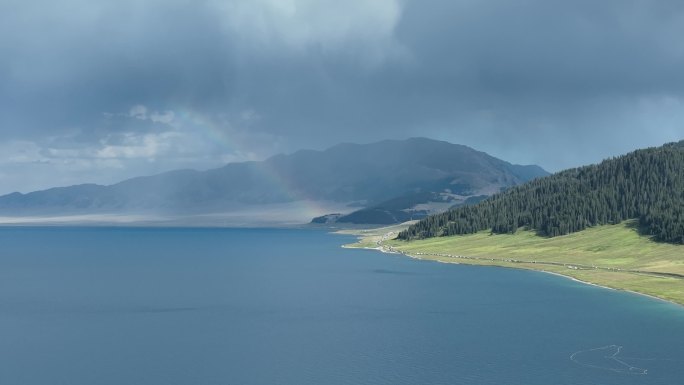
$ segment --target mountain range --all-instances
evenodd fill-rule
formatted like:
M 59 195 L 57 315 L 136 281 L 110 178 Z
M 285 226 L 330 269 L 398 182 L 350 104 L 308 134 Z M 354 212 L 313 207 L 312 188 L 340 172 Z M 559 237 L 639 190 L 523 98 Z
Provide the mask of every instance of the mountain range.
M 277 155 L 262 161 L 231 163 L 219 168 L 204 171 L 178 170 L 151 176 L 137 177 L 111 185 L 85 184 L 47 189 L 24 194 L 16 192 L 0 197 L 0 215 L 16 217 L 42 215 L 69 215 L 119 213 L 184 215 L 229 212 L 247 206 L 253 207 L 298 202 L 333 202 L 347 211 L 334 217 L 337 221 L 363 223 L 388 223 L 402 221 L 413 215 L 423 216 L 490 195 L 549 173 L 538 166 L 524 166 L 512 164 L 466 146 L 422 138 L 389 140 L 368 144 L 340 144 L 323 151 L 303 150 L 287 155 Z

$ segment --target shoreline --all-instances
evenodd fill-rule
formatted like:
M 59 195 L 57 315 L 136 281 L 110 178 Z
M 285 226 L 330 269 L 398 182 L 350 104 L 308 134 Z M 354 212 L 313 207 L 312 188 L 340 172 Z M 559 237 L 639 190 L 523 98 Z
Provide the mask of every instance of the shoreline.
M 569 276 L 554 272 L 542 270 L 533 270 L 553 275 L 572 280 L 576 282 L 588 285 L 619 292 L 625 292 L 641 296 L 649 297 L 648 298 L 671 304 L 684 308 L 684 304 L 664 299 L 656 296 L 627 289 L 623 289 L 615 288 L 594 283 L 587 281 L 581 280 L 577 278 Z
M 478 260 L 486 258 L 467 257 L 461 256 L 462 261 L 450 261 L 434 258 L 423 258 L 419 255 L 410 254 L 410 253 L 395 249 L 390 246 L 385 246 L 381 244 L 384 239 L 377 241 L 378 247 L 357 247 L 352 244 L 348 244 L 342 245 L 343 248 L 356 249 L 362 249 L 376 251 L 388 254 L 396 254 L 405 256 L 409 258 L 417 260 L 449 264 L 460 264 L 472 266 L 492 267 L 533 271 L 549 274 L 576 282 L 582 284 L 619 292 L 624 292 L 637 295 L 669 304 L 674 305 L 680 308 L 684 308 L 684 303 L 681 303 L 663 298 L 650 294 L 624 288 L 620 288 L 612 287 L 584 280 L 557 272 L 546 270 L 527 267 L 502 265 L 498 264 L 486 264 L 468 263 L 468 259 Z M 363 240 L 364 236 L 358 236 L 357 242 Z M 496 262 L 496 258 L 490 258 L 491 261 Z

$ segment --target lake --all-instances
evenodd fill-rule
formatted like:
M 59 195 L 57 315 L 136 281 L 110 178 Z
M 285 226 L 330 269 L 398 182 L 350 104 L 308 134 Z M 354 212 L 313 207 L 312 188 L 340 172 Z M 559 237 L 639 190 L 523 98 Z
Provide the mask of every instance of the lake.
M 604 289 L 539 272 L 499 268 L 441 264 L 365 250 L 341 249 L 354 238 L 314 230 L 280 229 L 81 228 L 69 227 L 39 228 L 0 227 L 0 385 L 169 385 L 174 384 L 207 385 L 409 384 L 413 385 L 452 384 L 546 385 L 678 384 L 684 376 L 684 307 L 633 294 Z

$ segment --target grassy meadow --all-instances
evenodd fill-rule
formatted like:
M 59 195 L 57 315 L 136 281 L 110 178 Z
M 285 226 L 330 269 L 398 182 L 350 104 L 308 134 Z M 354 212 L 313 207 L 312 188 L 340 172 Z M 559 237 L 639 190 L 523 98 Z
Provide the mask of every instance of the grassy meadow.
M 400 252 L 416 258 L 443 262 L 510 267 L 538 270 L 560 274 L 591 283 L 616 289 L 635 291 L 684 305 L 684 246 L 655 242 L 639 233 L 633 221 L 627 221 L 620 224 L 599 226 L 568 235 L 551 238 L 540 237 L 531 231 L 519 231 L 515 234 L 492 235 L 487 231 L 469 235 L 442 237 L 407 242 L 395 240 L 396 234 L 409 225 L 405 224 L 371 230 L 352 231 L 360 241 L 347 247 L 382 248 L 386 251 Z

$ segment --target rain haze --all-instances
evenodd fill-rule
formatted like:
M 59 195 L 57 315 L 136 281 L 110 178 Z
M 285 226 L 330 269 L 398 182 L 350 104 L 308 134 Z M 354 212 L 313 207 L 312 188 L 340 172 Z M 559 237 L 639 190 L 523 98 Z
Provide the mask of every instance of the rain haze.
M 72 0 L 55 2 L 3 0 L 0 9 L 0 194 L 88 182 L 110 184 L 130 177 L 183 168 L 206 169 L 237 161 L 256 160 L 305 148 L 323 149 L 341 142 L 366 143 L 389 138 L 429 137 L 469 146 L 514 163 L 539 165 L 551 171 L 587 164 L 630 150 L 684 139 L 684 4 L 680 1 L 474 1 L 358 0 L 130 1 Z

